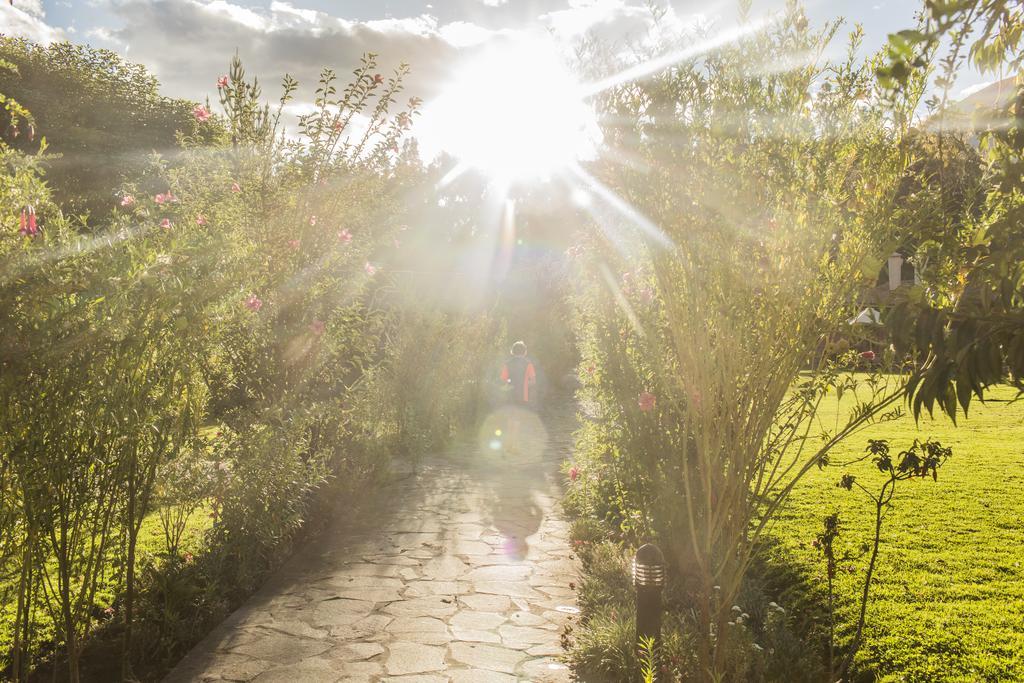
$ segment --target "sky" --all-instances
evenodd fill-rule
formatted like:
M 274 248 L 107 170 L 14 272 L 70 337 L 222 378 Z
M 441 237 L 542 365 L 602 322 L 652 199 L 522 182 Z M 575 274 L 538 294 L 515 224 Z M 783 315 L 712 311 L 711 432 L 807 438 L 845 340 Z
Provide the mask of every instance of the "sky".
M 648 2 L 664 7 L 668 21 L 683 26 L 697 21 L 727 29 L 736 19 L 736 0 L 13 0 L 13 5 L 0 1 L 0 33 L 22 36 L 41 42 L 68 40 L 111 49 L 134 61 L 144 63 L 159 79 L 166 95 L 216 102 L 216 81 L 237 49 L 248 72 L 259 76 L 269 97 L 285 72 L 297 77 L 304 87 L 299 99 L 309 99 L 320 69 L 326 65 L 347 76 L 365 51 L 380 53 L 383 70 L 405 60 L 414 68 L 406 92 L 430 100 L 458 68 L 498 40 L 542 33 L 569 47 L 587 33 L 616 45 L 648 34 L 652 22 Z M 814 25 L 839 16 L 864 25 L 866 52 L 882 47 L 888 34 L 914 25 L 914 15 L 921 3 L 916 0 L 809 0 L 804 4 Z M 967 95 L 989 79 L 968 70 L 962 74 L 957 90 Z M 786 0 L 753 0 L 754 16 L 779 10 Z M 292 113 L 301 113 L 301 102 Z

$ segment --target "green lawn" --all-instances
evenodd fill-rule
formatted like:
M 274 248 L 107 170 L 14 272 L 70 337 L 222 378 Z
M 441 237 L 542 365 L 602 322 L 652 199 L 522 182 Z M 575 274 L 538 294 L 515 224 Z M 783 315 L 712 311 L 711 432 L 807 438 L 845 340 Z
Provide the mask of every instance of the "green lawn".
M 1001 388 L 993 392 L 988 403 L 972 405 L 970 415 L 956 427 L 947 418 L 923 418 L 918 426 L 911 417 L 870 427 L 834 452 L 834 464 L 861 454 L 868 438 L 888 438 L 896 453 L 918 438 L 931 437 L 954 449 L 953 456 L 940 471 L 938 481 L 914 481 L 901 485 L 885 527 L 864 644 L 858 658 L 860 666 L 886 681 L 1024 681 L 1024 401 L 1009 404 L 1016 392 Z M 795 563 L 813 585 L 822 586 L 823 566 L 811 545 L 825 515 L 838 510 L 844 523 L 844 544 L 850 549 L 869 539 L 874 507 L 864 495 L 834 486 L 843 472 L 850 472 L 871 489 L 880 488 L 884 476 L 869 461 L 845 468 L 836 465 L 811 473 L 797 488 L 773 533 L 790 561 Z M 857 572 L 840 575 L 840 590 L 845 600 L 842 619 L 853 622 L 852 597 L 862 578 L 866 559 L 857 562 Z M 854 402 L 845 397 L 840 406 L 832 399 L 820 414 L 829 425 L 837 410 L 848 411 Z

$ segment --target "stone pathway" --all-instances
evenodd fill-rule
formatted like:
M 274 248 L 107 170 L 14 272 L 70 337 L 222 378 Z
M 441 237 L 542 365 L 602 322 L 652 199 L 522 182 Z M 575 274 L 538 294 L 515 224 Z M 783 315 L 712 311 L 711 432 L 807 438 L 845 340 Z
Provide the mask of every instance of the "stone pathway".
M 295 557 L 256 594 L 193 649 L 165 679 L 165 683 L 192 681 L 318 682 L 497 683 L 562 683 L 572 680 L 560 657 L 562 628 L 574 619 L 576 567 L 569 547 L 568 526 L 560 511 L 559 464 L 567 456 L 574 424 L 570 406 L 555 414 L 524 424 L 522 454 L 508 454 L 499 449 L 498 421 L 485 425 L 481 438 L 444 458 L 428 459 L 417 473 L 388 487 L 381 499 L 387 501 L 372 527 L 355 530 L 340 519 Z

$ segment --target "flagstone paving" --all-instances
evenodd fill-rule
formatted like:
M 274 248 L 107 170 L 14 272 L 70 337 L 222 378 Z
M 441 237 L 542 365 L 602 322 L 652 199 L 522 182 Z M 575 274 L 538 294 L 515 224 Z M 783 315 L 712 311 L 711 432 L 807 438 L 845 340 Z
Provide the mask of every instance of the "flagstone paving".
M 445 456 L 426 460 L 416 473 L 388 487 L 373 522 L 355 528 L 345 519 L 335 520 L 246 603 L 196 646 L 165 679 L 165 683 L 192 681 L 316 682 L 495 683 L 564 683 L 572 679 L 561 659 L 561 634 L 576 612 L 573 586 L 577 569 L 569 544 L 568 524 L 559 510 L 559 464 L 567 455 L 574 423 L 569 406 L 526 428 L 522 454 L 509 454 L 496 449 L 494 424 L 484 429 L 485 436 Z

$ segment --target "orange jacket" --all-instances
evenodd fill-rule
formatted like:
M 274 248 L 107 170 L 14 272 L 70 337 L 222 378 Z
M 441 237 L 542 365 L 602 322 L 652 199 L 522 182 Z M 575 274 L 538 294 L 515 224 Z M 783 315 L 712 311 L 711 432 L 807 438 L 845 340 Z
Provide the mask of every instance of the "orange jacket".
M 513 388 L 513 396 L 518 400 L 525 403 L 530 403 L 530 386 L 536 382 L 536 374 L 535 369 L 531 361 L 525 357 L 517 356 L 504 364 L 501 375 L 502 381 L 511 383 Z

